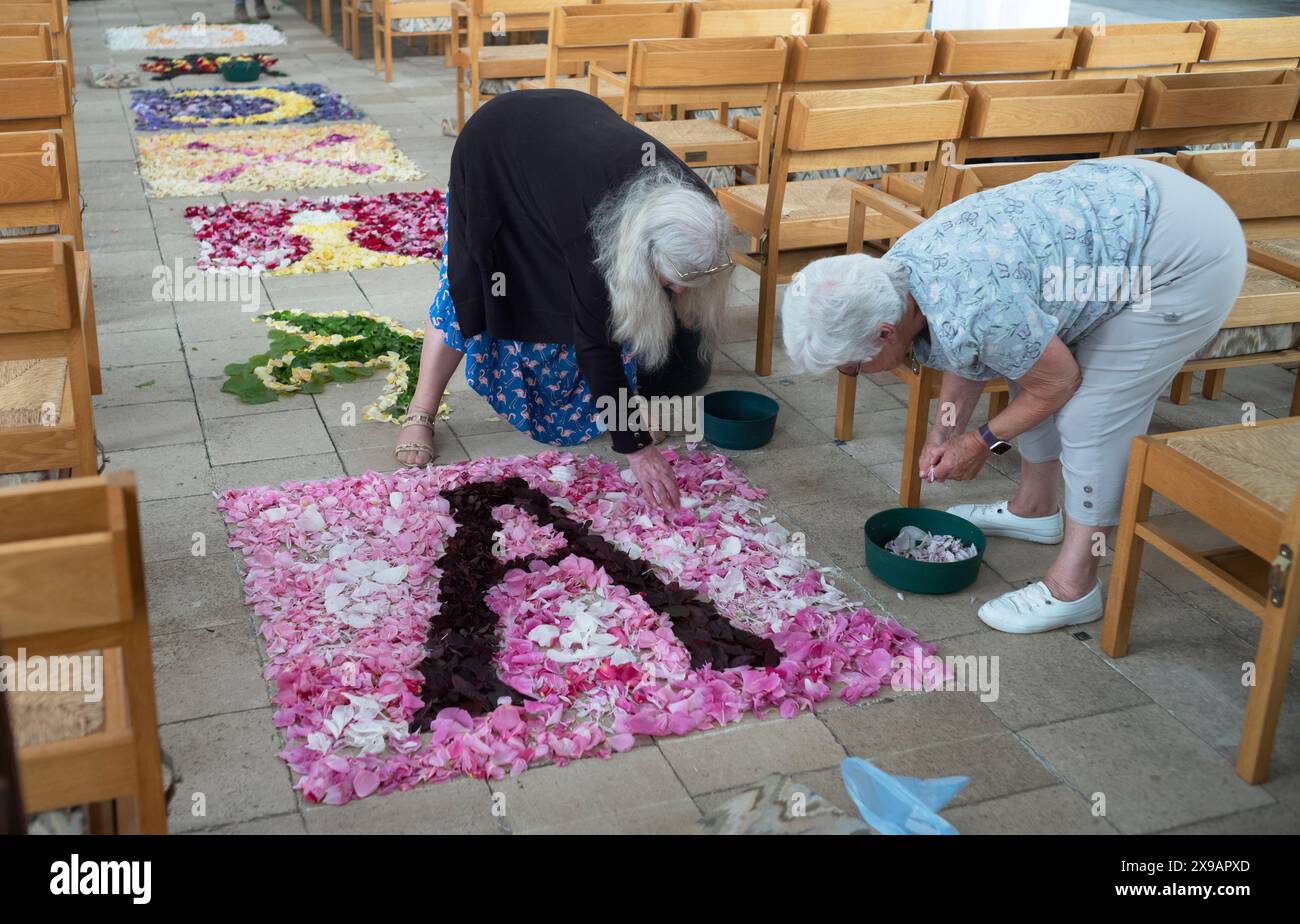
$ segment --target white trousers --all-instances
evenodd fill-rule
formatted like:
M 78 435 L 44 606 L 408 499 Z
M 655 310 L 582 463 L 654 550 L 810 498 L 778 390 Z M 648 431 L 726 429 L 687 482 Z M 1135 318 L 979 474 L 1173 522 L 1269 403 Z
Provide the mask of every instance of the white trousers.
M 1185 362 L 1214 337 L 1242 289 L 1246 268 L 1245 242 L 1239 223 L 1227 204 L 1212 189 L 1172 168 L 1151 161 L 1131 160 L 1155 183 L 1160 202 L 1143 253 L 1144 269 L 1149 267 L 1151 286 L 1149 306 L 1129 305 L 1070 346 L 1082 373 L 1082 386 L 1064 407 L 1016 441 L 1023 459 L 1032 463 L 1060 459 L 1065 487 L 1064 512 L 1075 522 L 1098 527 L 1118 524 L 1131 439 L 1146 433 L 1156 402 Z

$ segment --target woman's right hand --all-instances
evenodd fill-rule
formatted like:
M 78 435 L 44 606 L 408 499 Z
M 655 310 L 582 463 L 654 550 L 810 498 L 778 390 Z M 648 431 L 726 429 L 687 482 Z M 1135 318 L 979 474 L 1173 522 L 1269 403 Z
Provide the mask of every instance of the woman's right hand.
M 944 440 L 937 441 L 932 438 L 924 447 L 919 458 L 919 475 L 924 480 L 930 480 L 930 473 L 933 468 L 938 465 L 944 454 Z
M 653 444 L 628 455 L 629 465 L 642 491 L 650 502 L 656 506 L 665 509 L 678 507 L 680 503 L 680 494 L 674 471 L 660 449 Z

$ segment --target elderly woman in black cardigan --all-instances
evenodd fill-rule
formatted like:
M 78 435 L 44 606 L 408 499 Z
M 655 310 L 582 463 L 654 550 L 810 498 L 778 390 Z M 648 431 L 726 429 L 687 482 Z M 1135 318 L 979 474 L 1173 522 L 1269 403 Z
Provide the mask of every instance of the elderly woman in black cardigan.
M 664 146 L 621 118 L 599 99 L 571 90 L 535 90 L 506 93 L 483 106 L 467 123 L 453 150 L 448 191 L 448 230 L 439 290 L 430 311 L 416 388 L 395 452 L 402 464 L 423 465 L 433 460 L 433 419 L 450 378 L 466 354 L 468 383 L 514 426 L 546 444 L 572 445 L 591 440 L 610 425 L 614 450 L 625 454 L 643 492 L 658 506 L 675 506 L 680 498 L 672 471 L 647 430 L 611 429 L 621 416 L 637 423 L 637 415 L 601 415 L 598 409 L 635 394 L 637 371 L 660 367 L 670 354 L 676 320 L 702 332 L 706 348 L 719 326 L 731 263 L 726 254 L 729 223 L 710 190 Z

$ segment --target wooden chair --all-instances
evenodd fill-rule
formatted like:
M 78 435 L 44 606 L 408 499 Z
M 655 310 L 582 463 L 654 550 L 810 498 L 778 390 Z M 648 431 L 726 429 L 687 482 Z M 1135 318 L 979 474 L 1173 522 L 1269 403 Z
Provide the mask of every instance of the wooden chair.
M 5 0 L 0 6 L 0 24 L 43 24 L 49 29 L 53 43 L 55 60 L 64 60 L 68 66 L 67 75 L 70 79 L 69 92 L 75 91 L 75 65 L 68 23 L 68 15 L 65 0 Z
M 1198 59 L 1206 36 L 1204 27 L 1197 21 L 1124 24 L 1108 24 L 1098 32 L 1090 27 L 1076 27 L 1078 42 L 1072 70 L 1068 76 L 1075 78 L 1133 76 L 1187 72 Z
M 812 34 L 854 34 L 925 30 L 930 10 L 930 0 L 818 0 L 814 8 Z
M 855 89 L 923 83 L 932 69 L 937 46 L 933 33 L 925 31 L 895 31 L 869 34 L 817 34 L 794 37 L 791 41 L 786 73 L 782 86 L 783 92 L 792 92 L 835 89 Z
M 452 37 L 455 21 L 451 5 L 445 0 L 371 0 L 372 41 L 376 75 L 383 68 L 386 82 L 391 82 L 393 66 L 392 43 L 395 34 L 411 39 L 422 36 L 429 38 L 431 54 L 434 39 L 448 41 L 447 54 L 450 58 L 453 51 Z M 428 19 L 429 30 L 417 31 L 398 27 L 399 22 Z M 354 57 L 359 56 L 354 48 Z M 491 31 L 490 23 L 486 28 Z M 479 33 L 480 43 L 483 36 Z
M 894 238 L 908 227 L 903 215 L 915 208 L 858 181 L 845 178 L 790 181 L 790 174 L 798 171 L 877 165 L 884 167 L 928 163 L 930 167 L 923 209 L 937 204 L 944 166 L 940 145 L 959 136 L 965 115 L 966 94 L 958 84 L 922 84 L 854 90 L 831 90 L 783 94 L 769 182 L 718 191 L 718 199 L 738 229 L 757 242 L 756 250 L 734 254 L 735 261 L 760 275 L 759 314 L 755 369 L 758 375 L 770 375 L 775 328 L 776 288 L 813 259 L 838 252 L 850 229 L 850 202 L 856 190 L 869 190 L 871 208 L 856 229 L 866 241 Z
M 482 92 L 482 81 L 545 77 L 548 53 L 547 44 L 526 41 L 505 45 L 484 44 L 484 34 L 519 36 L 521 40 L 531 39 L 548 27 L 552 9 L 565 5 L 565 0 L 451 0 L 452 29 L 448 52 L 448 66 L 456 67 L 457 129 L 463 129 L 468 100 L 468 114 L 472 115 L 483 102 L 496 94 Z
M 631 42 L 626 75 L 620 76 L 597 65 L 591 67 L 591 77 L 624 88 L 624 120 L 635 123 L 637 114 L 658 108 L 664 113 L 661 119 L 636 122 L 639 127 L 671 149 L 686 164 L 693 167 L 730 166 L 752 166 L 757 177 L 766 179 L 775 123 L 775 110 L 789 46 L 785 37 L 760 37 L 639 40 Z M 757 136 L 751 136 L 728 125 L 730 108 L 759 106 Z M 687 118 L 691 111 L 716 109 L 716 119 Z
M 1199 60 L 1193 67 L 1193 71 L 1202 71 L 1289 68 L 1300 66 L 1300 16 L 1284 17 L 1210 20 L 1201 22 L 1207 34 Z
M 80 190 L 73 99 L 68 87 L 67 64 L 61 61 L 30 61 L 19 63 L 0 63 L 0 132 L 20 132 L 55 129 L 62 132 L 67 160 L 68 193 L 76 216 L 70 216 L 75 222 L 63 232 L 75 236 L 79 250 L 84 248 L 80 216 Z
M 783 36 L 806 35 L 811 31 L 813 13 L 812 0 L 697 0 L 689 2 L 685 38 L 722 38 L 779 35 Z M 653 36 L 638 36 L 647 39 Z
M 85 252 L 79 200 L 76 192 L 75 157 L 69 153 L 70 146 L 61 129 L 44 131 L 0 131 L 0 229 L 9 229 L 11 233 L 27 234 L 27 229 L 49 227 L 72 238 L 76 247 L 75 262 L 92 391 L 96 395 L 103 391 L 89 255 Z M 46 119 L 16 120 L 12 123 L 0 121 L 0 129 L 11 125 L 57 123 L 62 116 Z M 39 111 L 40 94 L 25 98 Z M 0 78 L 0 91 L 13 87 L 10 81 Z M 0 74 L 9 68 L 27 65 L 0 65 Z M 28 81 L 16 81 L 17 86 L 31 86 Z M 54 87 L 60 87 L 57 76 L 52 82 Z
M 0 473 L 71 469 L 75 475 L 93 475 L 96 471 L 95 437 L 73 243 L 68 236 L 0 239 L 0 382 L 3 394 L 0 411 Z M 27 170 L 28 183 L 49 182 L 38 163 Z M 7 172 L 19 169 L 10 158 L 4 158 Z
M 321 24 L 323 31 L 326 36 L 332 36 L 332 30 L 333 26 L 332 17 L 331 0 L 319 0 L 321 7 Z M 308 22 L 312 21 L 314 17 L 314 0 L 305 0 L 305 11 L 304 15 Z
M 1204 372 L 1202 395 L 1211 401 L 1221 396 L 1227 369 L 1254 365 L 1283 365 L 1300 361 L 1300 346 L 1295 334 L 1300 331 L 1300 149 L 1179 153 L 1177 162 L 1184 171 L 1212 188 L 1228 203 L 1241 222 L 1248 244 L 1249 267 L 1245 287 L 1223 327 L 1235 335 L 1221 337 L 1207 349 L 1212 354 L 1189 362 L 1174 380 L 1169 400 L 1182 405 L 1189 400 L 1194 372 Z M 1300 416 L 1300 378 L 1292 392 L 1290 414 Z
M 623 93 L 618 87 L 598 81 L 587 74 L 588 66 L 595 64 L 622 71 L 628 59 L 629 45 L 633 39 L 680 38 L 685 32 L 686 4 L 679 2 L 639 2 L 556 7 L 551 11 L 545 76 L 540 80 L 526 80 L 519 83 L 519 89 L 558 88 L 577 89 L 599 97 L 621 114 L 623 107 Z M 577 70 L 578 76 L 562 76 Z
M 1300 102 L 1300 77 L 1295 70 L 1276 69 L 1152 76 L 1143 80 L 1144 92 L 1137 130 L 1129 138 L 1128 151 L 1233 142 L 1263 145 L 1271 138 L 1277 125 L 1293 117 Z
M 1261 619 L 1262 627 L 1236 760 L 1237 775 L 1252 785 L 1266 781 L 1300 617 L 1300 492 L 1300 418 L 1292 418 L 1134 438 L 1131 451 L 1102 632 L 1101 649 L 1113 659 L 1126 656 L 1143 551 L 1147 543 Z M 1153 493 L 1157 493 L 1236 543 L 1232 547 L 1196 550 L 1149 519 Z
M 1049 79 L 1066 77 L 1073 66 L 1078 40 L 1078 34 L 1071 28 L 1028 28 L 1022 29 L 955 30 L 938 32 L 938 48 L 932 80 Z
M 118 833 L 165 834 L 167 829 L 135 480 L 129 472 L 112 475 L 51 481 L 6 488 L 0 494 L 0 651 L 12 658 L 24 649 L 27 656 L 57 657 L 102 650 L 104 688 L 102 727 L 93 733 L 19 747 L 18 760 L 24 811 L 33 813 L 91 803 L 114 802 Z

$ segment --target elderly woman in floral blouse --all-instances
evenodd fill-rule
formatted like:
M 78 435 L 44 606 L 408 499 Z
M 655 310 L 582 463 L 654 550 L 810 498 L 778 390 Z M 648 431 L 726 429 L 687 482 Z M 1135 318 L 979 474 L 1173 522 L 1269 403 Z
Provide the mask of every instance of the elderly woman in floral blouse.
M 803 272 L 802 285 L 787 292 L 782 310 L 785 344 L 793 361 L 813 370 L 836 368 L 851 374 L 887 371 L 911 357 L 944 372 L 939 413 L 920 459 L 921 476 L 929 481 L 972 480 L 991 456 L 1018 445 L 1022 462 L 1018 491 L 1010 500 L 949 508 L 989 534 L 1063 546 L 1042 580 L 986 603 L 978 613 L 983 622 L 1004 632 L 1029 633 L 1092 621 L 1102 616 L 1104 594 L 1096 577 L 1104 538 L 1118 519 L 1131 440 L 1147 430 L 1156 400 L 1186 360 L 1214 337 L 1240 291 L 1246 268 L 1244 237 L 1231 210 L 1212 190 L 1172 168 L 1150 161 L 1128 158 L 1088 162 L 973 195 L 948 206 L 902 237 L 885 257 L 845 256 L 816 261 Z M 1005 409 L 973 433 L 966 428 L 987 379 L 1008 378 L 1013 399 Z M 1058 505 L 1058 484 L 1064 476 L 1064 505 Z

